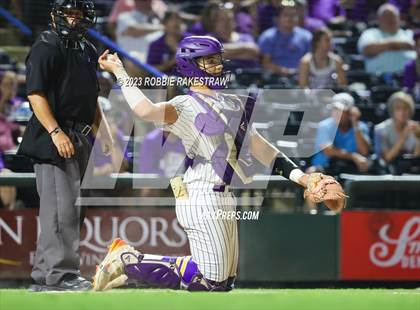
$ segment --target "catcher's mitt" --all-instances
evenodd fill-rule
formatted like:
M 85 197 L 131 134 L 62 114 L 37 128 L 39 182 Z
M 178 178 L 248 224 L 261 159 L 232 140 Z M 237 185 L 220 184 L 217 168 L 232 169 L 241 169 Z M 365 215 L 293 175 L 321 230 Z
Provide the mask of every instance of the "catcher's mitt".
M 304 193 L 304 197 L 315 203 L 323 202 L 330 210 L 337 212 L 341 212 L 345 206 L 347 197 L 344 192 L 341 186 L 333 177 L 325 175 L 321 173 L 311 173 L 308 178 L 307 188 Z

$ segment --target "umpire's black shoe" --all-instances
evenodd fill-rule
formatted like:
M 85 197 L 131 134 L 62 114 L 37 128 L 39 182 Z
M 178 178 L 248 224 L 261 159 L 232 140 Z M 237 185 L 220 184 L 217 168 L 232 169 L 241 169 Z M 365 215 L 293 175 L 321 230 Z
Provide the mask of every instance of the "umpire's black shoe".
M 88 291 L 92 289 L 92 283 L 86 279 L 82 277 L 74 275 L 68 275 L 63 278 L 60 282 L 54 285 L 31 285 L 30 290 L 34 292 L 59 291 Z
M 72 275 L 68 277 L 64 277 L 62 281 L 55 286 L 61 290 L 68 291 L 87 291 L 92 289 L 92 283 L 88 280 L 80 276 Z

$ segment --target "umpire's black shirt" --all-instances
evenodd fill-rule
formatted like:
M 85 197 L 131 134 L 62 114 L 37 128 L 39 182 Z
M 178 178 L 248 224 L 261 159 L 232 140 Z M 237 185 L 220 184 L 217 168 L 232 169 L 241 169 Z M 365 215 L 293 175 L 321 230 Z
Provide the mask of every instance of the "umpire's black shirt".
M 36 91 L 42 92 L 47 99 L 52 112 L 60 126 L 65 127 L 64 122 L 68 120 L 90 125 L 93 123 L 97 102 L 99 88 L 96 73 L 98 56 L 96 50 L 92 44 L 85 40 L 78 43 L 78 48 L 74 48 L 74 42 L 68 42 L 68 47 L 65 47 L 63 42 L 54 30 L 50 30 L 42 32 L 33 45 L 26 59 L 26 95 Z M 28 123 L 18 154 L 29 156 L 37 162 L 55 162 L 60 160 L 55 147 L 48 133 L 33 114 Z

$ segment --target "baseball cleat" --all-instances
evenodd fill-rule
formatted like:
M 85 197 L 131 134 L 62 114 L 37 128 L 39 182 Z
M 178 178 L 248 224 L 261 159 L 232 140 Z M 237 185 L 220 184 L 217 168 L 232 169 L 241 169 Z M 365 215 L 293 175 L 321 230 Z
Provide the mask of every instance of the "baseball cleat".
M 95 274 L 93 278 L 93 291 L 99 291 L 106 290 L 124 285 L 127 279 L 127 277 L 124 272 L 124 265 L 121 259 L 121 255 L 125 253 L 131 253 L 137 256 L 141 254 L 131 246 L 127 244 L 124 240 L 117 238 L 112 243 L 108 248 L 108 252 L 101 264 L 97 266 Z

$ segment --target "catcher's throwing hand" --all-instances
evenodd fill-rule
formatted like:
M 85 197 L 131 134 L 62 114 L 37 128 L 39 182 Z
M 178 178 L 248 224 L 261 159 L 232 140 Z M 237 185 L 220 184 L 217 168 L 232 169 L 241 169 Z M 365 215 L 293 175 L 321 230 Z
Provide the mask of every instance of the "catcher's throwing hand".
M 340 184 L 331 176 L 325 175 L 321 173 L 311 173 L 308 177 L 307 188 L 304 193 L 304 197 L 315 203 L 323 202 L 329 209 L 338 213 L 342 211 L 345 206 L 347 197 L 344 192 Z
M 107 71 L 111 73 L 113 73 L 119 69 L 123 68 L 123 64 L 116 53 L 112 54 L 109 53 L 109 50 L 107 50 L 100 56 L 98 61 L 101 69 Z

